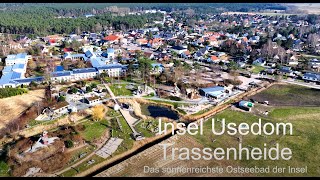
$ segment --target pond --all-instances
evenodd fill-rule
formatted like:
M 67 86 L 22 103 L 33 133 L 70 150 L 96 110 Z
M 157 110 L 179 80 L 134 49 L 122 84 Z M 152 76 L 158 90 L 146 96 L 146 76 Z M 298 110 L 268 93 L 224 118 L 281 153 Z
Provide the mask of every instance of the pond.
M 141 110 L 144 115 L 150 116 L 154 118 L 160 117 L 164 117 L 169 118 L 174 120 L 178 120 L 179 118 L 179 114 L 169 108 L 164 106 L 150 105 L 145 104 L 141 104 Z

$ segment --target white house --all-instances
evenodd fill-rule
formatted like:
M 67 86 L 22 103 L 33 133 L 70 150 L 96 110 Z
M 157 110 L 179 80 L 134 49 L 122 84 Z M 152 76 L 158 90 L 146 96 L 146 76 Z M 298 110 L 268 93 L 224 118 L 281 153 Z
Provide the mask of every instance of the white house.
M 6 59 L 5 58 L 5 62 L 6 66 L 8 66 L 16 64 L 27 64 L 28 60 L 32 59 L 32 56 L 31 55 L 27 55 L 27 53 L 18 53 L 20 54 L 12 55 L 8 55 Z

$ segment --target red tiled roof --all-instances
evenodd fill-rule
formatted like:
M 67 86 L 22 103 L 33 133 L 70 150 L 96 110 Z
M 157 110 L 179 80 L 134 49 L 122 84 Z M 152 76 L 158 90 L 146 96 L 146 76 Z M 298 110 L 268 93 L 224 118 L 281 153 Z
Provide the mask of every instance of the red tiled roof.
M 63 51 L 66 52 L 72 52 L 74 50 L 71 48 L 64 48 Z
M 103 39 L 107 41 L 114 41 L 119 39 L 119 37 L 115 35 L 110 35 L 103 38 Z
M 215 61 L 218 60 L 219 60 L 219 58 L 215 56 L 211 56 L 211 60 Z
M 209 41 L 217 41 L 217 40 L 214 36 L 210 36 L 209 39 Z
M 142 44 L 147 44 L 148 42 L 148 40 L 144 39 L 137 39 L 137 42 L 140 42 Z

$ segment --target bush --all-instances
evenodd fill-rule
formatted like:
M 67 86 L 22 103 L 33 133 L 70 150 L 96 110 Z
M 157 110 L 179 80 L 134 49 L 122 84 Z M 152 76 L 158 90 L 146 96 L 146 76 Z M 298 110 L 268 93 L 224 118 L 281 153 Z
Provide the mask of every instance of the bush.
M 91 86 L 91 88 L 96 88 L 97 86 L 97 84 L 96 83 L 92 83 Z
M 58 102 L 62 102 L 66 100 L 65 96 L 59 96 L 58 98 Z
M 37 87 L 39 85 L 36 83 L 37 82 L 31 81 L 29 85 L 31 87 Z
M 175 96 L 170 96 L 166 98 L 174 101 L 179 101 L 183 100 L 179 97 Z
M 66 148 L 72 148 L 74 145 L 73 141 L 69 140 L 65 140 L 67 141 L 64 141 Z
M 23 94 L 28 92 L 28 90 L 27 89 L 19 88 L 1 88 L 0 91 L 0 98 L 4 98 L 14 96 Z
M 73 86 L 69 92 L 70 94 L 74 94 L 78 92 L 78 89 L 74 87 Z
M 88 86 L 86 88 L 87 93 L 88 92 L 92 92 L 92 87 Z

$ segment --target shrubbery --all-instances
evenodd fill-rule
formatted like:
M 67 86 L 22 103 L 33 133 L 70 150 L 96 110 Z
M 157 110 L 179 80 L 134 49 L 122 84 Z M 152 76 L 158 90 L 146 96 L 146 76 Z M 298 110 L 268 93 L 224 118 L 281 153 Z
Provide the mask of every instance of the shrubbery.
M 1 88 L 0 91 L 0 98 L 4 98 L 14 96 L 23 94 L 28 92 L 28 90 L 27 89 L 19 88 Z
M 67 140 L 63 143 L 65 143 L 65 147 L 68 148 L 72 148 L 74 145 L 73 141 L 69 140 Z

